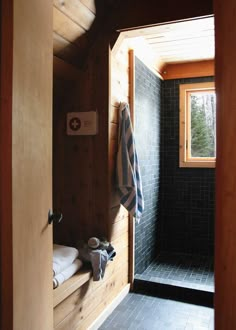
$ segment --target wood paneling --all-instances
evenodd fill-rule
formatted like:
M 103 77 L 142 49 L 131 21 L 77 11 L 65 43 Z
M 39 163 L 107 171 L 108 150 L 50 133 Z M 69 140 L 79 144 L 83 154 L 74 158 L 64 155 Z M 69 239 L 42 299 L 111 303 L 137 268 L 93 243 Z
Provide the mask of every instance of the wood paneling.
M 0 3 L 0 13 L 1 17 L 0 36 L 1 51 L 0 52 L 0 138 L 0 222 L 0 279 L 1 283 L 0 287 L 1 293 L 1 304 L 0 329 L 13 330 L 13 280 L 12 257 L 12 85 L 13 63 L 13 1 L 7 0 L 2 0 Z
M 118 294 L 121 287 L 124 287 L 124 284 L 127 283 L 127 276 L 125 276 L 124 272 L 120 270 L 121 265 L 128 262 L 127 258 L 121 261 L 120 258 L 109 263 L 106 270 L 104 280 L 95 283 L 92 279 L 87 283 L 71 295 L 61 304 L 56 307 L 54 317 L 55 322 L 54 327 L 56 329 L 87 329 L 87 327 L 99 314 L 95 312 L 98 305 L 103 305 L 104 301 L 106 306 L 111 300 L 110 296 L 115 297 L 117 291 Z M 90 322 L 84 320 L 88 318 Z
M 54 0 L 53 15 L 53 25 L 54 37 L 53 50 L 54 54 L 66 61 L 75 64 L 76 66 L 80 66 L 83 64 L 87 50 L 90 45 L 87 32 L 91 27 L 95 20 L 96 16 L 96 9 L 94 1 L 86 0 L 82 1 L 72 0 L 60 1 L 62 0 Z
M 60 286 L 54 290 L 53 291 L 53 302 L 54 308 L 62 302 L 68 297 L 75 291 L 91 279 L 92 274 L 91 270 L 83 269 L 66 281 Z M 54 314 L 54 324 L 55 322 L 55 312 Z
M 66 62 L 55 56 L 53 58 L 53 76 L 56 81 L 56 79 L 60 80 L 73 81 L 76 83 L 76 81 L 80 81 L 79 80 L 81 73 L 78 69 L 78 68 L 73 66 Z
M 122 291 L 123 289 L 127 287 L 127 280 L 128 280 L 124 272 L 121 272 L 117 281 L 114 281 L 110 283 L 110 288 L 108 296 L 104 299 L 102 300 L 100 304 L 96 305 L 96 306 L 92 313 L 85 319 L 82 327 L 81 330 L 85 330 L 89 329 L 89 325 L 92 324 L 95 319 L 99 317 L 104 310 L 111 304 Z
M 72 20 L 81 27 L 87 31 L 90 28 L 93 21 L 95 17 L 94 13 L 90 11 L 88 7 L 84 5 L 81 1 L 73 0 L 54 0 L 53 2 L 55 7 L 59 10 L 64 13 Z
M 133 27 L 134 28 L 154 25 L 158 23 L 176 21 L 184 19 L 190 19 L 194 17 L 200 17 L 213 14 L 213 5 L 212 1 L 208 0 L 200 0 L 196 2 L 191 2 L 191 6 L 188 0 L 181 0 L 178 2 L 173 2 L 172 0 L 168 0 L 165 2 L 165 6 L 161 6 L 156 0 L 149 0 L 148 2 L 131 0 L 126 2 L 125 9 L 121 4 L 117 9 L 115 14 L 112 18 L 113 25 L 116 30 L 125 30 Z
M 123 40 L 120 44 L 119 50 L 117 47 L 112 53 L 111 60 L 111 105 L 109 115 L 109 158 L 110 202 L 109 201 L 110 209 L 110 220 L 109 237 L 113 240 L 118 240 L 120 236 L 120 242 L 121 246 L 129 242 L 129 221 L 128 212 L 121 206 L 118 192 L 116 186 L 116 159 L 118 143 L 119 106 L 121 102 L 129 102 L 130 89 L 129 80 L 129 45 L 127 40 Z M 124 265 L 123 268 L 128 281 L 129 268 Z M 128 254 L 128 244 L 125 252 Z M 129 264 L 130 262 L 130 255 L 129 257 Z
M 117 234 L 118 226 L 115 224 L 118 218 L 122 217 L 122 222 L 127 224 L 126 229 L 128 233 L 128 212 L 122 207 L 120 212 L 120 201 L 118 192 L 116 186 L 116 157 L 118 145 L 118 130 L 119 112 L 119 108 L 120 102 L 129 102 L 129 55 L 128 57 L 129 46 L 127 40 L 122 40 L 119 49 L 115 48 L 111 55 L 111 105 L 109 115 L 109 182 L 110 192 L 109 194 L 110 198 L 109 203 L 111 211 L 110 214 L 110 220 L 109 237 L 115 237 Z
M 91 276 L 91 272 L 86 272 L 76 275 L 65 283 L 63 285 L 65 289 L 63 289 L 65 301 L 60 303 L 62 297 L 60 293 L 61 292 L 57 293 L 58 289 L 61 291 L 60 288 L 54 290 L 54 305 L 56 305 L 54 311 L 54 326 L 56 326 L 66 318 L 70 313 L 75 312 L 81 311 L 87 308 L 86 303 L 89 299 L 89 311 L 93 310 L 97 305 L 97 301 L 94 297 L 95 293 L 100 300 L 100 291 L 97 291 L 100 286 L 102 291 L 102 296 L 105 297 L 109 294 L 106 290 L 111 278 L 116 281 L 118 279 L 118 275 L 116 276 L 117 271 L 119 272 L 120 267 L 128 261 L 127 246 L 128 243 L 126 239 L 126 244 L 121 245 L 120 242 L 114 242 L 115 246 L 119 244 L 118 248 L 116 248 L 117 254 L 113 261 L 110 261 L 107 266 L 104 279 L 102 281 L 94 282 Z M 70 294 L 65 295 L 65 290 L 70 290 Z
M 94 13 L 95 15 L 96 13 L 96 7 L 95 0 L 81 0 L 81 4 L 82 3 L 90 9 L 90 11 Z
M 190 7 L 182 9 L 187 3 L 187 0 L 181 0 L 182 5 L 176 7 L 173 11 L 169 11 L 166 7 L 161 8 L 149 1 L 150 5 L 143 7 L 141 2 L 134 4 L 135 10 L 131 6 L 132 1 L 128 2 L 124 11 L 122 3 L 114 1 L 104 1 L 95 3 L 95 0 L 85 0 L 81 1 L 71 0 L 54 0 L 54 54 L 71 63 L 78 65 L 82 65 L 87 55 L 88 49 L 95 43 L 99 36 L 99 30 L 105 26 L 107 30 L 113 30 L 126 29 L 135 26 L 134 30 L 125 31 L 129 37 L 138 35 L 143 37 L 147 45 L 154 49 L 155 44 L 158 48 L 156 53 L 157 57 L 157 68 L 166 61 L 171 62 L 187 60 L 196 60 L 196 57 L 203 59 L 208 59 L 214 57 L 214 34 L 212 21 L 213 17 L 206 17 L 198 21 L 190 18 L 204 16 L 212 14 L 212 5 L 210 1 L 201 1 Z M 144 28 L 146 19 L 145 14 L 152 21 L 149 10 L 151 8 L 155 18 L 154 24 L 160 24 L 155 26 L 148 24 L 149 28 Z M 183 20 L 188 20 L 183 22 L 176 22 L 165 25 L 159 23 L 171 22 L 171 16 L 178 17 Z M 201 45 L 207 40 L 207 47 Z M 147 48 L 142 46 L 141 54 Z M 161 48 L 168 46 L 167 52 Z M 202 14 L 195 16 L 191 12 Z M 187 47 L 183 47 L 187 41 Z M 128 14 L 131 9 L 132 15 Z M 210 46 L 209 37 L 212 41 Z M 140 18 L 140 11 L 143 15 Z M 177 48 L 174 43 L 178 43 Z M 137 29 L 138 25 L 142 28 Z
M 236 224 L 235 220 L 236 204 L 236 154 L 235 150 L 236 128 L 236 98 L 235 87 L 236 65 L 235 59 L 236 55 L 236 48 L 235 41 L 236 27 L 235 23 L 236 17 L 236 4 L 234 0 L 229 0 L 224 4 L 219 0 L 215 0 L 215 17 L 216 39 L 216 84 L 217 106 L 217 149 L 216 172 L 216 234 L 215 241 L 216 245 L 215 252 L 215 329 L 219 330 L 223 329 L 228 330 L 236 328 L 236 316 L 235 312 L 236 306 L 236 264 L 234 261 L 236 257 Z
M 135 55 L 134 50 L 129 50 L 129 85 L 130 107 L 130 113 L 132 122 L 132 126 L 134 130 L 135 128 Z M 129 281 L 131 285 L 131 289 L 133 289 L 134 278 L 135 268 L 134 270 L 135 264 L 135 221 L 133 217 L 129 216 L 129 220 L 128 218 L 129 224 Z
M 86 329 L 107 305 L 128 283 L 128 223 L 127 212 L 118 206 L 119 202 L 115 203 L 116 208 L 111 208 L 110 197 L 115 188 L 115 181 L 110 182 L 110 156 L 115 157 L 115 147 L 110 149 L 111 144 L 117 145 L 117 123 L 112 123 L 109 129 L 110 115 L 109 110 L 113 108 L 111 104 L 110 61 L 111 56 L 107 39 L 101 39 L 92 52 L 83 71 L 79 71 L 79 79 L 77 85 L 67 93 L 62 103 L 55 101 L 55 135 L 54 168 L 59 166 L 60 170 L 56 169 L 57 177 L 54 181 L 54 200 L 57 204 L 56 207 L 61 210 L 64 215 L 64 221 L 59 225 L 54 227 L 54 235 L 57 242 L 75 245 L 78 239 L 86 240 L 91 236 L 106 236 L 114 245 L 117 255 L 112 263 L 109 263 L 104 280 L 98 283 L 91 281 L 87 282 L 63 302 L 55 308 L 55 321 L 56 329 L 73 329 L 77 327 Z M 70 111 L 90 111 L 97 110 L 99 123 L 97 136 L 80 136 L 72 137 L 66 135 L 65 128 L 66 113 Z M 124 94 L 128 95 L 128 83 Z M 126 72 L 128 78 L 128 68 L 124 65 Z M 122 278 L 118 270 L 122 268 Z M 58 185 L 57 180 L 63 182 Z M 61 319 L 60 313 L 65 316 Z M 124 53 L 124 57 L 129 55 Z M 128 58 L 124 60 L 128 63 Z M 102 88 L 98 88 L 102 83 Z
M 128 57 L 129 45 L 127 40 L 124 40 L 121 44 L 119 50 L 112 51 L 111 66 L 111 103 L 113 107 L 119 106 L 120 102 L 128 102 L 129 98 L 129 82 L 128 77 L 129 71 L 129 62 L 128 64 L 129 59 Z M 115 109 L 112 109 L 110 115 L 110 122 L 114 121 L 113 120 L 113 114 Z
M 81 307 L 89 309 L 88 308 L 85 303 L 86 299 L 90 301 L 89 306 L 90 310 L 93 310 L 96 306 L 97 302 L 94 298 L 94 295 L 100 292 L 95 290 L 98 290 L 101 286 L 101 290 L 103 290 L 102 296 L 104 297 L 109 294 L 104 291 L 107 286 L 108 285 L 104 283 L 110 280 L 111 277 L 117 279 L 116 272 L 117 267 L 123 263 L 122 257 L 118 255 L 113 261 L 109 262 L 106 268 L 105 275 L 103 280 L 98 282 L 94 281 L 91 276 L 86 282 L 77 289 L 73 291 L 70 295 L 68 295 L 66 299 L 66 303 L 62 303 L 58 304 L 54 311 L 54 326 L 56 326 L 65 319 L 65 317 L 75 310 L 79 311 Z M 126 254 L 126 264 L 128 259 Z M 98 298 L 100 296 L 95 296 Z
M 53 28 L 52 19 L 52 2 L 43 3 L 36 0 L 16 0 L 14 5 L 13 76 L 12 133 L 12 178 L 13 200 L 12 204 L 13 220 L 13 304 L 14 317 L 13 322 L 13 329 L 51 330 L 53 326 L 53 302 L 51 277 L 52 271 L 52 226 L 48 226 L 48 211 L 52 206 L 52 32 Z
M 54 32 L 53 35 L 53 54 L 67 62 L 72 63 L 76 63 L 77 61 L 78 52 L 78 48 L 75 44 L 70 42 Z
M 76 40 L 82 36 L 86 31 L 84 28 L 77 24 L 72 20 L 65 14 L 56 7 L 53 7 L 53 30 L 59 35 L 63 37 L 67 40 L 71 42 L 76 42 Z
M 164 80 L 186 78 L 197 77 L 214 76 L 215 74 L 214 64 L 214 60 L 211 60 L 207 61 L 201 61 L 185 63 L 168 64 L 163 68 L 161 73 L 164 79 Z

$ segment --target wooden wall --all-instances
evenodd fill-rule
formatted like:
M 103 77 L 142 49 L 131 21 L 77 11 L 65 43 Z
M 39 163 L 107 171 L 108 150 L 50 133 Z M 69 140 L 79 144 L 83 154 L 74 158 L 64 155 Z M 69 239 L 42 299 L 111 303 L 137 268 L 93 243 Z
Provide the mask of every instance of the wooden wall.
M 116 186 L 116 158 L 118 147 L 118 131 L 119 109 L 120 102 L 129 102 L 129 48 L 128 44 L 125 40 L 120 46 L 118 50 L 111 52 L 111 65 L 110 69 L 111 73 L 110 82 L 110 92 L 111 96 L 110 100 L 109 125 L 109 174 L 109 238 L 114 241 L 120 236 L 120 242 L 122 242 L 124 249 L 122 253 L 126 255 L 129 247 L 129 219 L 128 212 L 120 205 L 119 196 Z M 123 270 L 128 276 L 128 265 L 124 263 Z M 122 236 L 117 234 L 122 230 Z
M 54 226 L 54 240 L 58 243 L 75 245 L 78 239 L 86 240 L 91 236 L 107 236 L 116 249 L 117 255 L 107 266 L 105 278 L 102 282 L 95 283 L 91 280 L 87 282 L 54 309 L 54 329 L 86 329 L 116 296 L 126 287 L 129 280 L 129 265 L 131 261 L 129 253 L 129 221 L 127 212 L 119 204 L 119 200 L 115 184 L 115 170 L 118 135 L 118 108 L 121 101 L 129 102 L 129 69 L 128 44 L 124 41 L 111 51 L 108 46 L 112 35 L 106 30 L 100 32 L 100 36 L 90 50 L 90 54 L 78 73 L 78 79 L 67 83 L 65 79 L 58 79 L 54 115 L 54 207 L 62 212 L 64 216 L 63 223 Z M 94 111 L 98 111 L 99 131 L 96 136 L 80 136 L 72 137 L 66 135 L 66 113 L 72 111 Z M 139 13 L 143 14 L 141 2 L 137 2 L 134 15 L 130 15 L 132 5 L 125 14 L 130 24 L 139 25 L 147 19 L 147 10 L 145 15 L 140 17 Z M 110 26 L 123 27 L 121 18 L 124 13 L 122 9 L 122 14 L 119 18 L 119 11 L 111 16 L 109 22 Z M 155 23 L 177 15 L 175 10 L 171 11 L 158 11 L 160 17 L 155 18 Z M 201 10 L 196 10 L 195 14 L 211 14 L 211 2 L 207 1 Z M 183 15 L 178 11 L 178 18 L 197 16 L 193 14 L 194 10 L 185 9 Z M 149 19 L 152 18 L 148 9 Z M 129 0 L 128 7 L 133 2 Z M 187 1 L 181 1 L 187 5 Z
M 53 325 L 53 300 L 51 276 L 52 272 L 52 226 L 48 226 L 48 212 L 52 204 L 52 42 L 52 2 L 43 3 L 36 0 L 18 0 L 13 2 L 13 36 L 12 109 L 8 109 L 12 112 L 12 171 L 12 227 L 13 251 L 13 329 L 51 330 Z
M 0 321 L 0 329 L 12 330 L 13 326 L 13 269 L 11 260 L 13 255 L 12 246 L 12 89 L 13 67 L 13 1 L 0 1 L 0 12 L 1 16 L 0 39 L 1 44 L 0 59 L 0 145 L 0 274 L 0 286 L 1 296 L 0 304 L 1 308 Z
M 58 0 L 53 0 L 53 47 L 54 55 L 62 59 L 71 63 L 75 63 L 79 64 L 78 56 L 83 57 L 83 53 L 88 46 L 87 32 L 91 27 L 96 17 L 95 0 L 83 0 L 79 1 L 69 0 L 62 1 Z
M 163 76 L 164 80 L 173 79 L 202 77 L 207 76 L 214 76 L 215 72 L 214 71 L 214 64 L 215 66 L 214 60 L 208 60 L 204 61 L 199 61 L 182 63 L 168 64 L 164 66 L 161 72 L 162 76 Z
M 171 0 L 166 0 L 164 4 L 158 1 L 154 0 L 143 1 L 131 0 L 127 0 L 123 5 L 121 0 L 120 2 L 121 4 L 116 10 L 111 18 L 112 24 L 114 30 L 127 30 L 130 28 L 134 28 L 146 26 L 150 26 L 153 24 L 175 21 L 184 19 L 188 19 L 208 15 L 212 15 L 213 11 L 213 0 L 201 0 L 197 1 L 191 0 L 179 0 L 178 2 Z
M 236 29 L 235 21 L 236 17 L 236 4 L 234 0 L 227 1 L 225 6 L 220 0 L 215 0 L 216 52 L 216 84 L 217 106 L 217 148 L 216 171 L 216 230 L 215 241 L 216 245 L 215 252 L 215 328 L 217 330 L 228 330 L 236 328 L 236 265 L 235 261 L 236 253 L 236 224 L 235 220 L 236 204 L 236 154 L 235 150 L 236 128 L 236 100 L 235 85 L 236 65 L 235 61 L 236 51 L 235 39 Z
M 113 300 L 128 284 L 128 213 L 120 208 L 115 187 L 115 162 L 117 147 L 118 107 L 119 101 L 128 101 L 128 50 L 126 46 L 115 56 L 110 51 L 107 39 L 99 40 L 99 45 L 95 47 L 83 70 L 78 71 L 78 79 L 66 81 L 66 77 L 55 77 L 54 126 L 54 207 L 63 213 L 64 218 L 60 225 L 54 225 L 54 240 L 58 243 L 76 246 L 76 242 L 80 239 L 86 240 L 92 236 L 104 236 L 108 238 L 115 248 L 117 255 L 112 262 L 108 264 L 104 280 L 96 283 L 91 280 L 87 282 L 54 309 L 54 329 L 86 329 Z M 66 136 L 66 113 L 72 111 L 90 111 L 95 109 L 98 113 L 98 134 L 94 136 Z

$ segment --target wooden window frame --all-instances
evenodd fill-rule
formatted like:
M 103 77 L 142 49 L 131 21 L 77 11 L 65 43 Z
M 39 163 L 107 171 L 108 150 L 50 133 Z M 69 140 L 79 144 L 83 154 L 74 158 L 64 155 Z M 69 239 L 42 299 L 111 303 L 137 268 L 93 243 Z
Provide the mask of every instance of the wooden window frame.
M 180 108 L 179 131 L 179 167 L 197 167 L 214 168 L 216 163 L 216 157 L 191 157 L 190 152 L 191 139 L 190 130 L 191 125 L 190 121 L 191 117 L 189 114 L 190 105 L 189 94 L 193 92 L 204 92 L 215 91 L 215 86 L 214 82 L 201 82 L 203 83 L 180 84 L 179 89 L 179 104 Z

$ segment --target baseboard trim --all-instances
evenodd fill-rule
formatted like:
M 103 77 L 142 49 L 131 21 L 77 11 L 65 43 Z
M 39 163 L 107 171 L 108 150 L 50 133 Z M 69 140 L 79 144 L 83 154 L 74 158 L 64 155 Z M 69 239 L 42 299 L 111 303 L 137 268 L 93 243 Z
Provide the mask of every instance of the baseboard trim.
M 122 290 L 115 298 L 104 310 L 93 322 L 88 328 L 88 330 L 97 330 L 108 317 L 119 304 L 125 297 L 129 292 L 130 290 L 130 284 L 127 284 Z

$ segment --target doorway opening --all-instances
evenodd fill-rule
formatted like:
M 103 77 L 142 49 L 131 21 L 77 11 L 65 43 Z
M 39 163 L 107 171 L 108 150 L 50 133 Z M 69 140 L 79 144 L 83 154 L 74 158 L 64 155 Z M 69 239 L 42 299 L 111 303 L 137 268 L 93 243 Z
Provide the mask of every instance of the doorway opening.
M 189 299 L 196 297 L 196 301 L 204 304 L 213 305 L 214 282 L 213 260 L 214 250 L 214 214 L 215 192 L 215 168 L 199 167 L 183 168 L 179 166 L 179 157 L 180 145 L 179 86 L 182 84 L 214 82 L 214 17 L 208 17 L 199 19 L 165 24 L 154 27 L 122 32 L 121 37 L 127 42 L 133 50 L 129 67 L 130 71 L 130 100 L 137 150 L 139 155 L 145 205 L 145 210 L 140 223 L 134 223 L 134 269 L 134 288 L 138 290 L 150 282 L 152 290 L 155 284 L 159 292 L 172 294 L 176 297 L 176 291 L 184 300 L 184 290 Z

